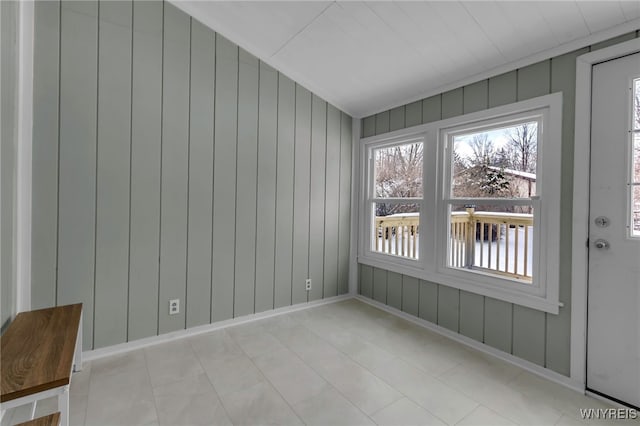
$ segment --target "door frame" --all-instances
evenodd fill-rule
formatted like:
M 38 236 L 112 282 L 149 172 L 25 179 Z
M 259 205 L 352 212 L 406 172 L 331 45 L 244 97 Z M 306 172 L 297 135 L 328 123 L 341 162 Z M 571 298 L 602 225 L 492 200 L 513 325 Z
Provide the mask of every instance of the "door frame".
M 575 133 L 574 160 L 572 248 L 571 309 L 571 336 L 570 377 L 586 391 L 587 327 L 588 256 L 590 169 L 591 121 L 591 100 L 592 68 L 595 64 L 640 52 L 640 37 L 580 56 L 576 60 Z

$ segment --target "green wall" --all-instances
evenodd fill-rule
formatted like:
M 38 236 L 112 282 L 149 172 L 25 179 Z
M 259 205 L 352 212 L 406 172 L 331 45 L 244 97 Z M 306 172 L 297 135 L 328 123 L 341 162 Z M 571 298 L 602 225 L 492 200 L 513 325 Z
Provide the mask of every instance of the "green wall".
M 84 349 L 97 348 L 290 305 L 346 293 L 348 276 L 351 142 L 351 118 L 170 4 L 157 1 L 36 2 L 34 88 L 32 308 L 84 302 Z M 168 316 L 168 300 L 181 298 L 181 314 Z M 313 288 L 308 294 L 304 287 L 306 277 L 313 279 Z
M 637 37 L 638 31 L 614 39 L 546 60 L 453 90 L 367 117 L 362 120 L 362 136 L 366 137 L 519 101 L 555 92 L 563 92 L 561 211 L 560 274 L 560 301 L 564 304 L 558 316 L 445 286 L 427 282 L 360 264 L 359 293 L 521 358 L 568 376 L 570 372 L 570 330 L 573 167 L 575 106 L 575 76 L 576 58 L 584 53 Z
M 14 245 L 14 230 L 16 223 L 15 211 L 16 183 L 16 155 L 17 143 L 16 124 L 17 120 L 18 42 L 18 1 L 1 1 L 0 6 L 0 51 L 1 97 L 0 138 L 2 142 L 0 146 L 1 171 L 0 182 L 0 233 L 1 237 L 0 258 L 0 330 L 4 330 L 16 311 L 16 287 Z

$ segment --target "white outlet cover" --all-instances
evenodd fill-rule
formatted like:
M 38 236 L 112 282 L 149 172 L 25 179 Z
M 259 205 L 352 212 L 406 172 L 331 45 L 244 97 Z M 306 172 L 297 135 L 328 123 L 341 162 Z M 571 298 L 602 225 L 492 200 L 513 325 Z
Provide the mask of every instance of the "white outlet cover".
M 180 300 L 178 299 L 171 299 L 169 302 L 169 314 L 172 315 L 178 314 L 180 310 Z

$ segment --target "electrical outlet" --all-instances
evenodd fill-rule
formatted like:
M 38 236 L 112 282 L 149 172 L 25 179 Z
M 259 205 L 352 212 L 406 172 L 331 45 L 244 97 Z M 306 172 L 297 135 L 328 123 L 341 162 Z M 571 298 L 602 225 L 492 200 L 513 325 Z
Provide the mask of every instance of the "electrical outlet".
M 312 280 L 309 278 L 305 280 L 305 287 L 307 291 L 310 291 L 312 287 Z
M 171 299 L 169 302 L 169 315 L 174 315 L 179 313 L 180 309 L 180 299 Z

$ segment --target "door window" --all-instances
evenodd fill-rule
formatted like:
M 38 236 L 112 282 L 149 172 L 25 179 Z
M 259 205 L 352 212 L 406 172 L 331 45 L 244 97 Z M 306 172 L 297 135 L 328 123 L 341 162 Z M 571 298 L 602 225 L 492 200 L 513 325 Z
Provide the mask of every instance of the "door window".
M 632 83 L 632 98 L 631 102 L 632 114 L 632 124 L 630 134 L 630 172 L 629 195 L 629 228 L 631 237 L 640 238 L 640 78 L 635 78 Z

